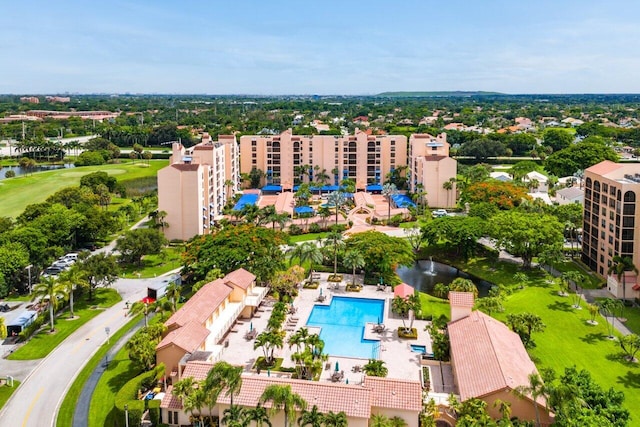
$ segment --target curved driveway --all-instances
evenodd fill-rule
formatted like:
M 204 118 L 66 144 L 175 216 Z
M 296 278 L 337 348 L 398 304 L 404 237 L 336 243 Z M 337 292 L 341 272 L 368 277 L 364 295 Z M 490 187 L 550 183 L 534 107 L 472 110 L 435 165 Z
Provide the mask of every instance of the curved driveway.
M 131 319 L 126 314 L 125 303 L 139 300 L 146 295 L 147 284 L 164 279 L 160 277 L 156 279 L 144 279 L 140 280 L 126 279 L 119 279 L 115 285 L 123 300 L 94 318 L 81 327 L 38 364 L 22 383 L 0 413 L 0 427 L 8 426 L 33 427 L 55 426 L 58 409 L 69 387 L 82 368 L 104 342 L 108 339 L 105 328 L 110 328 L 111 335 L 122 327 Z

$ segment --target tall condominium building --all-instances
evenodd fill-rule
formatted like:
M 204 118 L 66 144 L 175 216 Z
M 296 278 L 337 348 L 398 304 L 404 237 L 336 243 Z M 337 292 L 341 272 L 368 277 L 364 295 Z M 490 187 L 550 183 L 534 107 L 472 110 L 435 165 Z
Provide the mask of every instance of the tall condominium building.
M 303 136 L 293 135 L 290 129 L 278 135 L 241 136 L 240 141 L 240 169 L 242 173 L 248 173 L 254 168 L 262 171 L 266 174 L 265 183 L 278 186 L 284 191 L 291 191 L 295 185 L 306 182 L 321 182 L 326 185 L 339 185 L 340 181 L 347 178 L 353 180 L 358 190 L 365 190 L 368 185 L 377 185 L 385 180 L 385 175 L 396 168 L 407 164 L 407 137 L 400 135 L 371 136 L 357 129 L 354 135 L 348 136 L 315 135 Z
M 625 275 L 626 289 L 622 289 L 622 280 L 618 281 L 617 276 L 608 274 L 614 256 L 629 257 L 635 265 L 640 267 L 640 247 L 634 246 L 640 243 L 640 206 L 638 206 L 640 190 L 640 165 L 615 163 L 610 161 L 604 161 L 585 170 L 584 177 L 585 187 L 584 204 L 582 253 L 582 261 L 600 275 L 607 278 L 607 289 L 618 298 L 624 297 L 629 298 L 640 296 L 640 287 L 636 284 L 637 275 L 630 272 Z
M 215 143 L 205 132 L 202 142 L 186 150 L 180 143 L 173 143 L 170 165 L 158 171 L 158 209 L 167 213 L 165 220 L 169 225 L 165 229 L 165 236 L 169 239 L 186 240 L 196 235 L 205 234 L 216 221 L 221 218 L 225 203 L 239 188 L 239 152 L 235 135 L 220 135 Z
M 446 134 L 442 133 L 434 137 L 428 134 L 412 134 L 409 140 L 409 184 L 411 192 L 417 192 L 422 184 L 422 190 L 426 192 L 426 199 L 430 207 L 453 207 L 456 203 L 456 188 L 455 181 L 457 170 L 457 161 L 449 156 L 449 145 L 446 140 Z

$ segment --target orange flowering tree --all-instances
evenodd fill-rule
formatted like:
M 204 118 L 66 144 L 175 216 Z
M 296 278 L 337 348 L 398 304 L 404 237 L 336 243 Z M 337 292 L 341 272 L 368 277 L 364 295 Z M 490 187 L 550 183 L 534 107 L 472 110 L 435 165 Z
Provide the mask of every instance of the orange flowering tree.
M 525 187 L 519 186 L 509 182 L 491 181 L 489 182 L 480 182 L 469 185 L 462 196 L 462 202 L 475 203 L 486 202 L 495 205 L 502 210 L 511 209 L 519 205 L 522 200 L 531 200 L 531 197 L 527 195 L 527 191 Z

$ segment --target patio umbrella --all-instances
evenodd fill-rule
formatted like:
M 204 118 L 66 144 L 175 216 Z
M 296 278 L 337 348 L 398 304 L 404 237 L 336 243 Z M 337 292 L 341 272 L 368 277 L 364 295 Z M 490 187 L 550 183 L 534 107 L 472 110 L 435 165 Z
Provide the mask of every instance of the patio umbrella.
M 268 369 L 267 372 L 268 377 L 270 377 L 270 369 Z
M 349 381 L 347 377 L 346 382 L 346 384 L 349 384 Z
M 381 324 L 381 320 L 379 315 L 378 318 L 378 322 L 377 323 L 378 325 Z
M 250 333 L 253 329 L 253 325 L 251 321 L 250 326 Z
M 335 363 L 335 371 L 338 372 L 339 370 L 339 363 L 337 360 Z

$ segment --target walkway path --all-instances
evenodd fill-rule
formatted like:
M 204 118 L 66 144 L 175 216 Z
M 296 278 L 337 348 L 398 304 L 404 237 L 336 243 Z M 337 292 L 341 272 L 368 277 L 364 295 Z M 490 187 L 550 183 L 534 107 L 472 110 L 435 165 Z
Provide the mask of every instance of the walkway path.
M 72 427 L 86 427 L 88 423 L 90 405 L 93 395 L 95 389 L 99 380 L 108 367 L 109 363 L 132 336 L 134 333 L 144 325 L 144 318 L 135 325 L 111 348 L 100 362 L 85 384 L 78 399 L 74 413 Z

